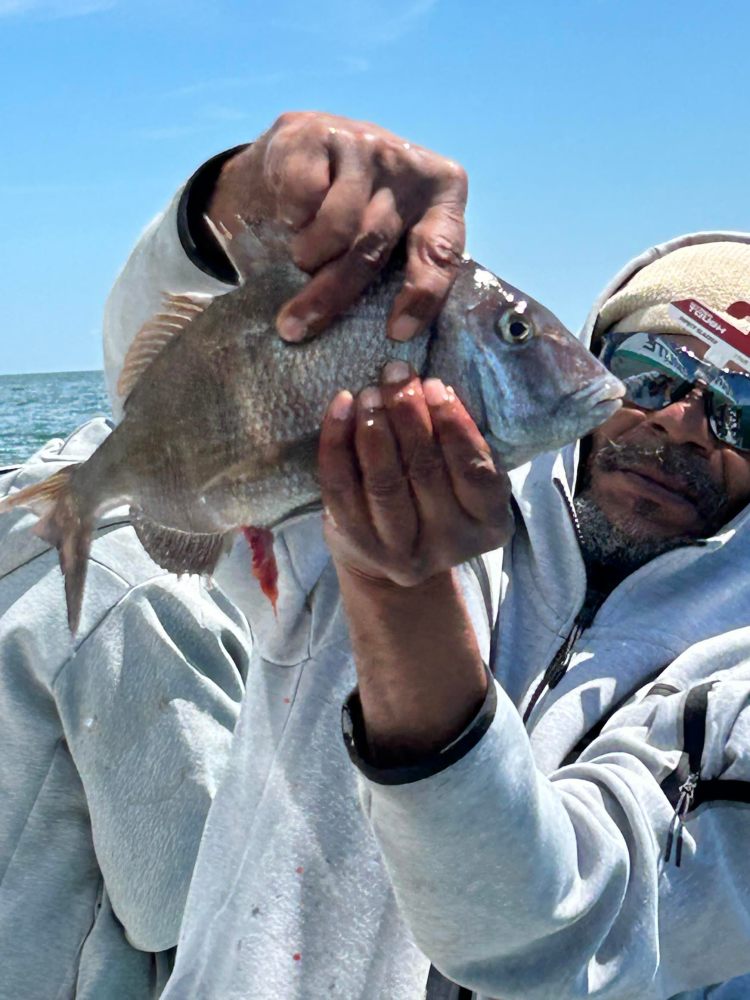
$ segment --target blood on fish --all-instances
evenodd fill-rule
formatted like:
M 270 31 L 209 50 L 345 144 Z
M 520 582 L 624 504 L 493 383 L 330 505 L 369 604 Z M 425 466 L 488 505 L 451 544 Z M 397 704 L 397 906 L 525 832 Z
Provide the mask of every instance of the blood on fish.
M 259 581 L 262 592 L 270 601 L 275 615 L 278 596 L 278 569 L 273 549 L 273 535 L 270 530 L 245 525 L 241 530 L 249 545 L 252 553 L 252 571 L 255 578 Z

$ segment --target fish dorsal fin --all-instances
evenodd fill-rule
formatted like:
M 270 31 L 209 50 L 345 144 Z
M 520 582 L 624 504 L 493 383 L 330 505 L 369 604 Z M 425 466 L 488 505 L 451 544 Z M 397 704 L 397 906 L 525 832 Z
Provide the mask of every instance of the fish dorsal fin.
M 249 221 L 238 215 L 236 231 L 232 232 L 222 223 L 215 223 L 205 214 L 204 220 L 236 271 L 240 283 L 244 283 L 250 276 L 259 274 L 280 261 L 290 259 L 289 239 L 291 234 L 287 226 L 279 222 L 264 219 Z
M 124 400 L 129 396 L 138 380 L 155 358 L 174 337 L 182 332 L 196 316 L 202 313 L 211 299 L 204 296 L 164 293 L 162 310 L 153 317 L 140 329 L 127 352 L 117 386 L 118 395 Z

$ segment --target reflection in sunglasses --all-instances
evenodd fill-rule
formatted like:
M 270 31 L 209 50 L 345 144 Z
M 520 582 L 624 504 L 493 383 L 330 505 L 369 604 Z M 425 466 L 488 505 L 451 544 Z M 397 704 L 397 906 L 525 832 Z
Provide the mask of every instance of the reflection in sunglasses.
M 662 409 L 684 398 L 697 387 L 702 390 L 706 405 L 706 412 L 712 432 L 721 441 L 741 450 L 750 450 L 750 374 L 719 369 L 699 358 L 687 348 L 655 334 L 638 332 L 604 336 L 603 362 L 625 383 L 627 397 L 635 406 L 650 410 Z

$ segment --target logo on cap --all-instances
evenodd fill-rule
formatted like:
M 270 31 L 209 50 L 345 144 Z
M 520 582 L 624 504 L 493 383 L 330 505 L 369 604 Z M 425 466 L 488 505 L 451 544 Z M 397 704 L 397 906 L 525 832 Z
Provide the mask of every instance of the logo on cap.
M 696 299 L 684 299 L 670 303 L 669 314 L 687 333 L 698 338 L 710 346 L 704 358 L 712 364 L 722 368 L 730 362 L 738 364 L 746 370 L 750 369 L 750 334 L 728 322 L 724 317 Z M 750 317 L 750 303 L 738 301 L 728 307 L 726 313 L 736 319 L 741 320 Z

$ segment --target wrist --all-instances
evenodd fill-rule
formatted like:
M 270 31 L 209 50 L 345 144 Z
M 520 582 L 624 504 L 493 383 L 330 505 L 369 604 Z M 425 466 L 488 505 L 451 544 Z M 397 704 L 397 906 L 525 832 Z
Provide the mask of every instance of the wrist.
M 455 585 L 453 570 L 449 569 L 435 574 L 416 584 L 402 585 L 385 576 L 370 575 L 346 563 L 334 559 L 341 589 L 346 589 L 374 602 L 391 604 L 395 609 L 403 609 L 410 603 L 418 603 L 428 598 L 455 593 Z
M 401 587 L 386 579 L 366 577 L 346 566 L 338 565 L 341 594 L 348 619 L 358 677 L 363 729 L 370 758 L 379 766 L 393 766 L 439 751 L 459 736 L 477 713 L 487 694 L 487 675 L 453 571 L 442 572 L 412 587 Z
M 389 785 L 405 784 L 426 779 L 452 766 L 473 749 L 481 740 L 491 725 L 497 708 L 497 692 L 492 678 L 487 668 L 487 691 L 478 711 L 458 736 L 431 752 L 409 753 L 403 750 L 396 753 L 381 753 L 374 758 L 367 741 L 359 690 L 355 689 L 345 703 L 342 714 L 343 738 L 351 760 L 366 777 L 375 783 Z
M 248 147 L 243 145 L 218 154 L 201 165 L 190 178 L 183 189 L 177 212 L 178 234 L 184 250 L 193 263 L 203 271 L 218 280 L 230 284 L 236 283 L 237 277 L 234 269 L 205 222 L 205 215 L 209 215 L 214 221 L 218 221 L 213 212 L 214 201 L 221 186 L 221 178 L 227 164 Z

